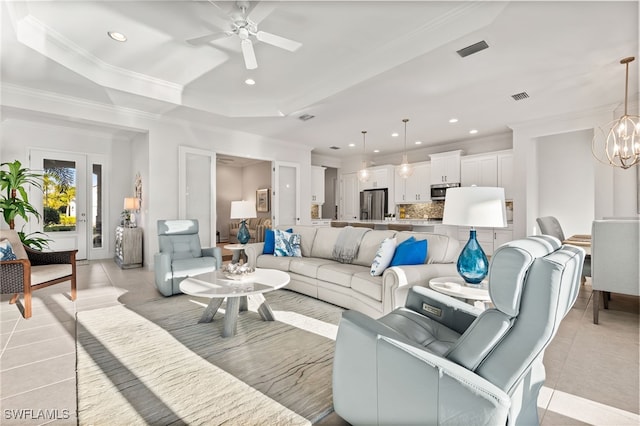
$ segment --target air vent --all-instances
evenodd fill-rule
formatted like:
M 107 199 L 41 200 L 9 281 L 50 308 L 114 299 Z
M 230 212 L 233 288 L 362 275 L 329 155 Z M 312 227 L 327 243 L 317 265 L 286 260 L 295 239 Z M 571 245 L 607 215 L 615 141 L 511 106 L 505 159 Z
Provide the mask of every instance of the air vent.
M 341 147 L 334 146 L 330 146 L 329 149 L 335 150 L 339 150 L 340 148 Z
M 480 41 L 474 44 L 461 49 L 456 52 L 463 58 L 476 53 L 485 49 L 489 47 L 485 40 Z
M 517 101 L 529 98 L 529 95 L 525 92 L 521 92 L 510 96 Z
M 304 114 L 298 117 L 298 118 L 303 121 L 307 121 L 315 117 L 316 116 L 308 114 Z

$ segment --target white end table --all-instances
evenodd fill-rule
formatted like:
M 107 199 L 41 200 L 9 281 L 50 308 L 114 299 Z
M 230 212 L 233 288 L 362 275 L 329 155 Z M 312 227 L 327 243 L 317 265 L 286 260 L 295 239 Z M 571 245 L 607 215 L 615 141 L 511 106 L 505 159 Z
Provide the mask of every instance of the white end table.
M 238 263 L 241 258 L 245 262 L 247 261 L 246 256 L 244 252 L 245 246 L 244 244 L 227 244 L 229 245 L 224 245 L 223 248 L 232 251 L 232 263 Z
M 491 304 L 491 300 L 488 289 L 488 281 L 484 280 L 480 285 L 467 285 L 461 276 L 435 277 L 429 281 L 429 287 L 437 292 L 461 299 L 481 309 L 485 309 Z

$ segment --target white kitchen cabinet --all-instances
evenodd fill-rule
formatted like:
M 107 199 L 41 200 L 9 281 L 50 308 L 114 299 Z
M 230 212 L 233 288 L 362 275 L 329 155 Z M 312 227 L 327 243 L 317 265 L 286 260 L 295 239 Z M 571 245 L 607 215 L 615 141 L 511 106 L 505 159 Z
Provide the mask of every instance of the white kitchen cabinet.
M 505 188 L 505 200 L 513 200 L 513 181 L 514 177 L 513 160 L 513 154 L 511 150 L 497 153 L 497 186 Z
M 358 179 L 356 173 L 346 173 L 341 175 L 340 181 L 339 218 L 342 220 L 355 220 L 359 219 L 359 196 Z
M 325 167 L 317 166 L 311 166 L 311 203 L 320 205 L 324 204 L 325 200 Z
M 394 183 L 393 176 L 395 170 L 394 166 L 388 165 L 386 166 L 372 167 L 368 169 L 370 174 L 369 179 L 365 182 L 359 182 L 359 191 L 373 189 L 388 188 L 393 187 Z
M 312 226 L 321 227 L 327 227 L 331 226 L 331 220 L 329 219 L 313 219 L 311 220 L 311 224 Z
M 513 230 L 510 228 L 487 228 L 481 227 L 476 229 L 476 238 L 478 242 L 487 256 L 491 256 L 498 247 L 503 244 L 512 240 L 513 238 Z M 460 250 L 462 250 L 468 241 L 470 236 L 470 227 L 464 226 L 458 226 L 458 239 L 460 243 Z
M 508 228 L 494 228 L 494 251 L 499 247 L 504 244 L 513 240 L 513 230 Z
M 460 183 L 460 160 L 462 151 L 460 150 L 448 152 L 435 154 L 430 154 L 431 162 L 431 184 L 454 183 Z
M 498 186 L 498 175 L 497 166 L 498 162 L 496 153 L 490 153 L 492 154 L 473 155 L 461 157 L 460 164 L 460 179 L 461 186 L 471 186 L 473 185 L 487 187 L 494 187 Z
M 396 203 L 425 203 L 430 201 L 430 180 L 431 166 L 429 162 L 413 163 L 414 173 L 406 179 L 401 178 L 397 173 L 398 167 L 396 167 L 396 172 L 395 179 L 396 183 L 395 190 L 395 199 Z

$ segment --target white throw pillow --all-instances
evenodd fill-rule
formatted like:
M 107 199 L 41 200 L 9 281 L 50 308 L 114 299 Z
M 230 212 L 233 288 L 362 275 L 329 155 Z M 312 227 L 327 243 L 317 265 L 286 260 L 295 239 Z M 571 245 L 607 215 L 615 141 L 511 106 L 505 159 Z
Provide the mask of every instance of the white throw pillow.
M 397 242 L 396 238 L 385 238 L 381 243 L 376 253 L 376 255 L 372 263 L 370 272 L 372 276 L 379 276 L 383 274 L 384 270 L 388 267 L 391 262 L 393 258 Z

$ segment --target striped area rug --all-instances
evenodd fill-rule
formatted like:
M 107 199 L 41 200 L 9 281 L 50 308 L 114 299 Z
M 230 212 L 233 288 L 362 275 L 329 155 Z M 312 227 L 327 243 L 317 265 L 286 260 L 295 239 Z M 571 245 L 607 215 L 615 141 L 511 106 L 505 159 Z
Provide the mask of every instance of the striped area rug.
M 236 337 L 221 338 L 223 312 L 218 312 L 212 323 L 197 324 L 206 300 L 183 295 L 151 301 L 137 306 L 116 306 L 81 312 L 77 315 L 77 354 L 78 418 L 81 425 L 167 424 L 292 425 L 313 424 L 332 412 L 331 378 L 335 336 L 342 309 L 338 307 L 286 290 L 279 290 L 265 295 L 276 317 L 274 322 L 263 322 L 251 302 L 248 312 L 241 313 Z

